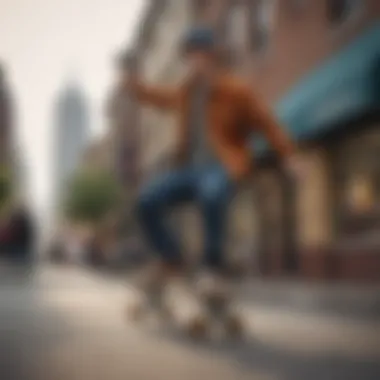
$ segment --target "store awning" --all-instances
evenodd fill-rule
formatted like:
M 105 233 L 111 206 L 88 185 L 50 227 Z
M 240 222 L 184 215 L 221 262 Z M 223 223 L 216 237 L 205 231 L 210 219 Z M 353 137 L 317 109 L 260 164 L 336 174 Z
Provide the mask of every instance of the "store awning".
M 378 22 L 348 46 L 322 64 L 298 83 L 294 87 L 275 107 L 277 115 L 295 138 L 300 139 L 308 139 L 316 137 L 321 133 L 351 120 L 357 116 L 375 109 L 380 109 L 380 23 Z M 262 142 L 258 144 L 263 149 Z

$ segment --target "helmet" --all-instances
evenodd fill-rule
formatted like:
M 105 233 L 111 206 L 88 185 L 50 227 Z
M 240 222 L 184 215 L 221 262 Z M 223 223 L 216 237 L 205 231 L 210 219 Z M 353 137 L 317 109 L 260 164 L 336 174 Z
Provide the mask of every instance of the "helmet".
M 211 28 L 207 27 L 196 27 L 187 32 L 188 33 L 184 36 L 183 43 L 183 52 L 187 52 L 195 50 L 210 51 L 214 51 L 216 47 L 216 41 L 215 37 L 214 32 Z

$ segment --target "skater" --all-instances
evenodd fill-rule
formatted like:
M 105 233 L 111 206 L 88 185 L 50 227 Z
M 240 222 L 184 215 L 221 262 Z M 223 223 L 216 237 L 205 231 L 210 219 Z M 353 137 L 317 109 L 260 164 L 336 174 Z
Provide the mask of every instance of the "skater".
M 223 283 L 223 251 L 228 205 L 240 183 L 252 173 L 253 159 L 249 143 L 252 133 L 261 133 L 268 141 L 270 145 L 281 157 L 285 166 L 292 171 L 297 170 L 299 161 L 295 157 L 295 146 L 271 113 L 245 82 L 220 67 L 220 57 L 213 31 L 205 27 L 198 27 L 189 31 L 183 40 L 183 57 L 189 68 L 189 75 L 182 85 L 175 89 L 152 87 L 141 82 L 137 75 L 125 75 L 124 88 L 128 91 L 142 104 L 164 110 L 175 111 L 179 119 L 176 164 L 170 172 L 155 179 L 142 190 L 138 202 L 138 218 L 149 242 L 158 254 L 159 260 L 147 273 L 146 281 L 153 287 L 166 282 L 172 276 L 181 273 L 184 264 L 179 243 L 169 229 L 167 217 L 170 210 L 184 202 L 194 202 L 198 205 L 203 217 L 205 235 L 202 268 L 199 279 L 199 285 L 202 291 L 209 292 L 220 290 Z

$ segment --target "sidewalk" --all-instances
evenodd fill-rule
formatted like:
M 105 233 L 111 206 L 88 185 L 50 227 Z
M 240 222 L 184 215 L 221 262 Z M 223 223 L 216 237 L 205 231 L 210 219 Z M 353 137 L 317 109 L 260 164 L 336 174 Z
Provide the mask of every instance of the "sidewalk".
M 242 290 L 240 293 L 243 303 L 255 307 L 263 307 L 266 309 L 289 311 L 307 314 L 336 317 L 364 322 L 376 321 L 380 321 L 380 284 L 371 285 L 367 284 L 335 283 L 318 283 L 309 281 L 297 280 L 275 279 L 265 279 L 249 278 L 247 281 L 242 283 Z M 124 275 L 120 273 L 104 272 L 103 276 L 121 278 L 128 281 L 128 274 Z
M 252 280 L 247 283 L 243 290 L 242 295 L 244 302 L 253 306 L 262 306 L 268 308 L 287 310 L 311 314 L 323 315 L 359 321 L 380 321 L 380 285 L 366 285 L 340 284 L 327 283 L 321 284 L 292 280 Z
M 256 348 L 268 347 L 294 355 L 315 355 L 319 356 L 332 355 L 349 358 L 353 360 L 365 360 L 380 361 L 380 320 L 367 320 L 337 313 L 326 312 L 326 308 L 316 309 L 313 300 L 323 300 L 323 296 L 330 287 L 313 285 L 308 288 L 305 284 L 299 292 L 300 284 L 296 283 L 292 284 L 274 283 L 270 286 L 266 282 L 252 281 L 246 287 L 244 296 L 239 303 L 243 317 L 248 328 L 247 335 Z M 112 321 L 113 314 L 122 319 L 123 311 L 126 304 L 132 301 L 137 294 L 127 279 L 123 280 L 109 274 L 103 275 L 78 268 L 68 268 L 68 272 L 48 270 L 39 283 L 44 284 L 51 283 L 52 279 L 59 284 L 65 279 L 65 287 L 58 294 L 50 285 L 44 293 L 53 302 L 60 302 L 66 305 L 82 305 L 84 297 L 87 301 L 87 308 L 94 308 L 94 314 L 98 316 L 106 314 L 105 320 Z M 175 312 L 178 318 L 184 321 L 194 312 L 194 304 L 192 298 L 179 287 L 175 287 L 172 295 L 175 307 Z M 294 307 L 284 302 L 280 305 L 271 298 L 276 291 L 283 297 L 292 295 L 300 302 Z M 330 295 L 343 292 L 337 289 L 328 293 Z M 360 288 L 354 294 L 358 297 L 363 293 Z M 306 307 L 305 297 L 310 298 L 309 307 Z M 345 287 L 348 293 L 352 293 L 349 287 Z M 86 320 L 83 324 L 88 325 L 91 321 Z M 104 298 L 108 306 L 104 309 Z M 263 297 L 264 292 L 267 298 Z

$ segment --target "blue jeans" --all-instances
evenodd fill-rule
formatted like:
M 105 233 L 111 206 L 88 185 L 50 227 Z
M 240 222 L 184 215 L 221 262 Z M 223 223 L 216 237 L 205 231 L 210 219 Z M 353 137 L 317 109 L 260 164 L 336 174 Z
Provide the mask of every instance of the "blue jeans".
M 172 208 L 187 202 L 195 202 L 199 207 L 203 219 L 205 232 L 205 242 L 203 264 L 208 267 L 219 268 L 223 265 L 223 250 L 226 222 L 226 216 L 229 202 L 233 194 L 233 185 L 224 169 L 217 165 L 201 168 L 190 167 L 170 172 L 153 181 L 141 192 L 138 203 L 138 218 L 145 234 L 152 246 L 160 256 L 163 261 L 173 264 L 182 264 L 181 250 L 176 238 L 170 230 L 167 217 Z

